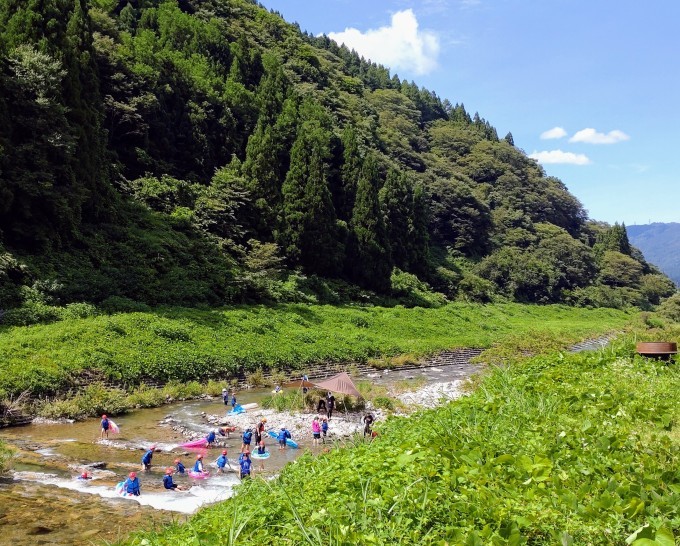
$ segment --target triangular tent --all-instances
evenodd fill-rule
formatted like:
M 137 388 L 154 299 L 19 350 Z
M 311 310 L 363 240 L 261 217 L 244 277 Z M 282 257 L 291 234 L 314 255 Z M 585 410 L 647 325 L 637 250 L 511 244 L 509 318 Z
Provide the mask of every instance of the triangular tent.
M 315 387 L 330 391 L 337 393 L 361 397 L 361 395 L 353 383 L 350 377 L 345 371 L 322 381 L 314 383 Z
M 302 388 L 304 387 L 309 388 L 313 388 L 317 385 L 316 384 L 308 380 L 297 380 L 299 381 L 294 381 L 288 382 L 283 385 L 285 387 L 289 387 Z

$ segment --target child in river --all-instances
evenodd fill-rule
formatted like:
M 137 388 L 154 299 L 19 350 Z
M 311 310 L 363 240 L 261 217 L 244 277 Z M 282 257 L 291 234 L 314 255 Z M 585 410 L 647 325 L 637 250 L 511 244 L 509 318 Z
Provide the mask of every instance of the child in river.
M 216 435 L 214 431 L 210 431 L 206 438 L 207 443 L 207 447 L 212 447 L 216 440 Z
M 259 456 L 263 456 L 267 453 L 265 443 L 263 438 L 258 444 L 257 451 L 257 455 Z M 264 462 L 262 458 L 260 458 L 259 461 L 258 470 L 263 471 L 265 470 L 264 466 Z
M 250 449 L 250 445 L 252 440 L 252 432 L 250 428 L 248 428 L 244 430 L 242 438 L 242 442 L 241 451 L 243 452 Z
M 144 455 L 141 460 L 142 464 L 142 470 L 146 471 L 150 471 L 152 459 L 156 446 L 154 445 L 149 448 L 149 449 Z
M 322 437 L 322 443 L 326 444 L 325 443 L 329 426 L 327 417 L 324 417 L 321 425 Z
M 139 481 L 135 472 L 130 472 L 129 476 L 126 480 L 123 485 L 123 490 L 126 494 L 131 495 L 138 496 L 141 494 Z
M 174 490 L 179 486 L 173 482 L 172 474 L 174 470 L 170 467 L 169 466 L 166 470 L 165 475 L 163 479 L 163 484 L 165 489 L 170 490 Z
M 184 474 L 185 472 L 185 467 L 182 463 L 180 459 L 177 459 L 173 462 L 175 463 L 175 467 L 178 473 L 180 474 Z
M 202 473 L 204 472 L 203 461 L 202 463 L 203 455 L 199 453 L 196 457 L 196 461 L 193 468 L 193 472 L 198 473 Z
M 224 473 L 226 472 L 225 468 L 228 463 L 227 452 L 227 450 L 223 450 L 221 455 L 216 461 L 217 468 L 219 473 Z
M 313 418 L 312 424 L 313 442 L 313 446 L 318 446 L 319 441 L 321 433 L 321 427 L 318 415 Z
M 250 458 L 250 451 L 246 450 L 241 454 L 239 459 L 240 471 L 239 475 L 240 479 L 244 479 L 246 477 L 250 477 L 251 471 L 251 466 L 252 462 Z
M 292 437 L 289 431 L 287 431 L 285 427 L 282 427 L 279 432 L 277 438 L 279 445 L 279 450 L 284 450 L 286 446 L 286 440 Z
M 100 438 L 103 438 L 105 435 L 107 439 L 108 437 L 109 430 L 110 426 L 110 423 L 108 419 L 106 414 L 103 414 L 102 417 L 101 421 L 101 425 Z

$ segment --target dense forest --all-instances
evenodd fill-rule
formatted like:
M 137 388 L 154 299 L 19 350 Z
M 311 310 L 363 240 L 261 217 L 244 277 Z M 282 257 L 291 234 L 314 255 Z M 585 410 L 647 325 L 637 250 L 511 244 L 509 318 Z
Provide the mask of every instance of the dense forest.
M 56 306 L 69 306 L 73 313 L 85 313 L 91 304 L 108 310 L 136 310 L 152 304 L 219 305 L 246 302 L 311 301 L 336 303 L 350 301 L 436 305 L 447 300 L 561 302 L 577 305 L 647 308 L 675 291 L 673 284 L 630 245 L 625 227 L 590 221 L 581 203 L 514 144 L 511 133 L 500 139 L 493 125 L 478 115 L 390 72 L 323 36 L 311 36 L 255 3 L 241 0 L 5 0 L 0 6 L 0 307 L 4 323 L 23 324 L 53 318 Z

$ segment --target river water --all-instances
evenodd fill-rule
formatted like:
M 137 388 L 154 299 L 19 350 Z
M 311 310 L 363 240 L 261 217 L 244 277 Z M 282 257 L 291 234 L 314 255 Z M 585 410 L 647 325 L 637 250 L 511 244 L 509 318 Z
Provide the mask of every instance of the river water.
M 119 540 L 134 530 L 185 519 L 203 505 L 228 498 L 240 482 L 235 471 L 217 476 L 213 466 L 209 479 L 199 480 L 175 474 L 173 479 L 187 491 L 167 491 L 161 486 L 166 467 L 173 466 L 175 458 L 180 458 L 188 469 L 194 464 L 196 452 L 178 446 L 188 438 L 168 426 L 158 425 L 171 415 L 174 423 L 203 436 L 215 428 L 206 422 L 201 413 L 224 414 L 227 409 L 219 398 L 213 400 L 189 401 L 152 409 L 139 410 L 114 419 L 121 432 L 116 435 L 110 434 L 109 440 L 100 441 L 99 418 L 73 423 L 31 425 L 0 430 L 0 438 L 19 451 L 10 477 L 0 480 L 0 544 L 25 545 L 80 545 Z M 232 468 L 236 468 L 241 442 L 238 430 L 229 439 L 217 437 L 221 448 L 205 450 L 204 464 L 210 468 L 223 449 L 227 448 Z M 138 472 L 142 493 L 139 497 L 123 498 L 116 493 L 115 486 L 133 470 Z M 273 474 L 303 450 L 272 451 L 270 458 L 265 461 L 264 473 Z M 150 473 L 140 472 L 142 454 L 152 445 L 158 446 Z M 239 403 L 259 402 L 269 391 L 253 390 L 239 393 Z M 77 480 L 86 467 L 93 480 Z M 253 465 L 254 474 L 260 473 L 259 461 Z M 93 463 L 104 463 L 102 468 L 87 467 Z

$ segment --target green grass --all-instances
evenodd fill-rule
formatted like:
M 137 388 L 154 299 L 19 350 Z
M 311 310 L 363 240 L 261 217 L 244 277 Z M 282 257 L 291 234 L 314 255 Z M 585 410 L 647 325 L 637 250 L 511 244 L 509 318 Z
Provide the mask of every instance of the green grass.
M 632 319 L 630 314 L 610 309 L 587 310 L 562 306 L 533 306 L 514 304 L 488 306 L 465 304 L 452 304 L 436 309 L 410 308 L 344 307 L 293 304 L 270 307 L 256 306 L 205 310 L 181 308 L 162 308 L 155 311 L 75 318 L 51 324 L 3 328 L 0 332 L 0 395 L 16 395 L 26 390 L 36 395 L 44 395 L 68 388 L 74 378 L 86 371 L 95 379 L 118 381 L 127 386 L 151 380 L 201 381 L 232 376 L 239 369 L 253 371 L 260 367 L 279 368 L 285 366 L 301 368 L 310 363 L 322 361 L 351 361 L 410 353 L 423 355 L 454 347 L 489 347 L 512 340 L 513 345 L 532 347 L 535 339 L 542 339 L 542 345 L 559 346 L 623 327 Z
M 315 457 L 308 454 L 286 467 L 275 481 L 256 480 L 242 485 L 233 499 L 200 511 L 186 523 L 131 537 L 129 545 L 228 544 L 270 543 L 337 546 L 358 544 L 469 545 L 621 545 L 642 526 L 634 546 L 670 545 L 680 532 L 680 446 L 677 435 L 680 419 L 677 394 L 680 381 L 680 365 L 651 361 L 635 356 L 632 338 L 609 349 L 581 354 L 554 354 L 491 369 L 471 395 L 439 409 L 420 412 L 408 418 L 392 418 L 376 427 L 380 434 L 371 444 L 362 442 Z

